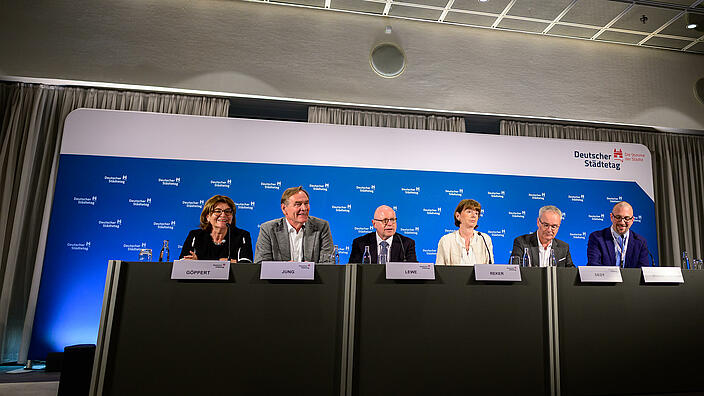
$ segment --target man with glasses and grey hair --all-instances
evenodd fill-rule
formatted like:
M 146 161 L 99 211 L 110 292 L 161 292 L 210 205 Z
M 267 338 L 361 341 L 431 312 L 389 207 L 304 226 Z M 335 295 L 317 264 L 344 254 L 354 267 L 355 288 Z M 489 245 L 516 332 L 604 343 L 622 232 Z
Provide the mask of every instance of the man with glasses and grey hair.
M 554 253 L 555 262 L 554 265 L 561 267 L 574 267 L 569 248 L 569 244 L 556 238 L 555 239 L 561 223 L 562 213 L 556 206 L 548 205 L 540 208 L 537 220 L 537 231 L 529 234 L 522 235 L 514 239 L 513 249 L 511 255 L 514 256 L 522 257 L 526 248 L 528 248 L 530 258 L 532 266 L 536 266 L 545 267 L 551 265 L 551 259 Z
M 349 259 L 349 263 L 362 263 L 365 247 L 369 247 L 370 259 L 370 263 L 375 264 L 385 264 L 388 262 L 417 262 L 414 239 L 396 233 L 397 225 L 397 220 L 395 211 L 387 205 L 383 205 L 376 208 L 372 222 L 375 231 L 364 235 L 354 239 Z
M 587 265 L 600 266 L 614 266 L 634 268 L 650 266 L 649 253 L 645 239 L 630 229 L 634 219 L 632 206 L 624 200 L 615 204 L 610 215 L 612 226 L 602 230 L 592 232 L 589 237 L 587 251 Z

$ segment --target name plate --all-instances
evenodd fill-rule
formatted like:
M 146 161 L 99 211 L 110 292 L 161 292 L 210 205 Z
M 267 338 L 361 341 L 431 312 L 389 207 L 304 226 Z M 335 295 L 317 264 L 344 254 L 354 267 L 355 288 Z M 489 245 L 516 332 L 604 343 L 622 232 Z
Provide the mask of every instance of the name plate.
M 222 261 L 216 260 L 174 260 L 172 268 L 171 279 L 178 280 L 228 280 L 230 272 L 230 262 L 226 260 Z
M 396 279 L 435 280 L 434 263 L 394 262 L 389 262 L 386 266 L 386 279 Z
M 315 263 L 311 262 L 294 262 L 272 261 L 262 261 L 261 266 L 260 279 L 265 280 L 314 280 L 314 271 Z
M 519 265 L 489 264 L 474 264 L 475 278 L 478 281 L 516 281 L 520 282 L 522 280 Z
M 684 283 L 682 272 L 680 267 L 642 267 L 642 272 L 645 283 Z
M 578 266 L 581 283 L 589 282 L 623 283 L 620 267 L 613 266 Z

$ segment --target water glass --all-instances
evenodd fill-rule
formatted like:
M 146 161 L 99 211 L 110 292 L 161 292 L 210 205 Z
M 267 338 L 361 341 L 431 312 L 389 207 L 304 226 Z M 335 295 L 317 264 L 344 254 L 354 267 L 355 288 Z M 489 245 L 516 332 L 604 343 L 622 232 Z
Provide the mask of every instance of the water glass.
M 150 249 L 140 249 L 138 257 L 139 259 L 139 261 L 151 261 L 152 259 L 152 250 Z
M 517 265 L 521 266 L 522 264 L 522 259 L 520 256 L 516 256 L 512 255 L 511 257 L 510 255 L 509 264 L 512 265 Z

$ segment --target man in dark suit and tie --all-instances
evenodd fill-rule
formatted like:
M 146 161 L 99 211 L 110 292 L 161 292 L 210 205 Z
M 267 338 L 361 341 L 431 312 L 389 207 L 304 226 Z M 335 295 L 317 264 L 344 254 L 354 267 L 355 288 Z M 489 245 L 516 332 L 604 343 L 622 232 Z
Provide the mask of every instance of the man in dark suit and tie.
M 568 243 L 555 238 L 560 226 L 562 217 L 562 212 L 555 206 L 549 205 L 540 208 L 537 223 L 538 228 L 536 232 L 529 234 L 522 235 L 514 239 L 513 249 L 511 255 L 521 257 L 523 256 L 525 247 L 529 249 L 529 254 L 532 266 L 539 267 L 549 266 L 551 258 L 551 249 L 554 253 L 555 261 L 555 265 L 561 267 L 574 267 L 569 249 Z
M 614 206 L 610 215 L 612 226 L 605 229 L 593 232 L 589 235 L 587 254 L 588 265 L 601 266 L 614 266 L 634 268 L 650 266 L 649 253 L 645 239 L 630 229 L 634 219 L 632 206 L 625 201 L 621 201 Z
M 417 262 L 414 240 L 396 233 L 397 224 L 397 220 L 395 212 L 390 206 L 382 205 L 376 209 L 372 223 L 376 231 L 364 235 L 353 240 L 349 263 L 362 263 L 365 246 L 369 247 L 371 263 L 375 264 L 379 263 L 384 265 L 388 262 Z

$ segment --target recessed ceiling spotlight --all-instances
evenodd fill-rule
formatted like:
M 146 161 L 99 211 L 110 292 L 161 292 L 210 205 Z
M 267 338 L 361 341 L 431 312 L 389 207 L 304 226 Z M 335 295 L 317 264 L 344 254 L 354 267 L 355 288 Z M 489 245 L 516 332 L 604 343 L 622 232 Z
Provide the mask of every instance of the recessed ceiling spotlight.
M 488 0 L 478 0 L 478 2 L 482 3 L 490 1 Z
M 696 29 L 698 26 L 698 24 L 696 23 L 690 23 L 685 26 L 689 29 Z

